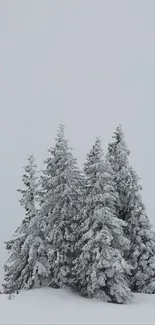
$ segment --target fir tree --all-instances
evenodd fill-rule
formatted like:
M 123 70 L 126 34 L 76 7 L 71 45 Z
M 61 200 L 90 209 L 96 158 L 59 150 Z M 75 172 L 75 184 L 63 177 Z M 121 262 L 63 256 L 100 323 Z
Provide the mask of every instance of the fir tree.
M 28 160 L 28 164 L 25 168 L 25 172 L 23 176 L 23 181 L 25 188 L 18 190 L 22 196 L 20 200 L 20 205 L 24 208 L 25 212 L 25 217 L 21 224 L 16 231 L 14 235 L 12 240 L 6 242 L 6 248 L 10 254 L 9 258 L 4 268 L 5 270 L 5 278 L 4 291 L 7 293 L 11 293 L 22 289 L 23 288 L 29 288 L 41 286 L 44 278 L 48 276 L 48 272 L 47 255 L 45 251 L 44 243 L 43 239 L 40 235 L 40 231 L 38 225 L 38 212 L 36 208 L 36 205 L 38 197 L 38 185 L 36 173 L 36 166 L 35 161 L 33 155 L 31 155 Z
M 139 184 L 139 179 L 136 174 L 134 170 L 130 167 L 131 176 L 132 180 L 130 190 L 131 188 L 130 196 L 131 200 L 130 201 L 128 212 L 128 224 L 127 231 L 129 235 L 131 242 L 131 246 L 129 251 L 128 258 L 133 267 L 133 270 L 131 280 L 131 289 L 136 292 L 155 293 L 155 236 L 148 218 L 145 206 L 144 206 L 140 192 L 142 188 Z
M 79 235 L 80 237 L 78 242 L 79 254 L 75 260 L 73 269 L 74 279 L 77 289 L 83 296 L 100 298 L 106 301 L 118 303 L 125 303 L 131 300 L 131 293 L 128 284 L 128 276 L 130 273 L 130 267 L 125 261 L 120 252 L 127 250 L 129 246 L 129 241 L 123 236 L 123 227 L 126 225 L 125 222 L 117 218 L 116 211 L 116 203 L 118 199 L 113 180 L 113 171 L 108 161 L 109 160 L 103 161 L 103 157 L 100 140 L 98 139 L 87 157 L 87 161 L 84 167 L 84 169 L 86 176 L 85 199 L 83 207 L 81 211 L 81 222 L 79 228 Z
M 127 148 L 121 126 L 119 126 L 114 135 L 114 142 L 109 145 L 108 152 L 108 158 L 112 164 L 115 175 L 115 182 L 119 196 L 120 204 L 117 208 L 117 213 L 121 219 L 127 222 L 127 226 L 125 229 L 125 233 L 130 242 L 130 248 L 126 255 L 126 260 L 132 265 L 133 269 L 131 279 L 131 289 L 136 292 L 155 293 L 155 237 L 147 215 L 145 207 L 142 201 L 141 192 L 141 187 L 139 184 L 139 179 L 134 171 L 129 164 L 129 151 Z
M 43 179 L 43 186 L 45 190 L 45 194 L 43 197 L 43 203 L 41 209 L 41 213 L 46 220 L 45 223 L 45 230 L 49 254 L 50 276 L 49 285 L 53 287 L 57 287 L 71 286 L 72 278 L 71 272 L 72 264 L 72 260 L 75 253 L 74 248 L 76 240 L 76 230 L 78 219 L 78 212 L 81 194 L 80 193 L 80 187 L 81 177 L 76 160 L 73 156 L 71 150 L 68 145 L 68 141 L 65 139 L 64 132 L 64 127 L 60 125 L 57 136 L 55 146 L 49 150 L 51 156 L 46 160 L 47 167 Z

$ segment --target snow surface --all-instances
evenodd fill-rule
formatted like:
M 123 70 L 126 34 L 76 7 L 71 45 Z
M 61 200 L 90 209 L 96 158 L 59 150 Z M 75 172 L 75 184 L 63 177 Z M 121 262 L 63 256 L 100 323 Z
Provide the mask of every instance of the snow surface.
M 107 303 L 97 300 L 93 300 L 81 297 L 65 290 L 46 288 L 42 289 L 36 289 L 22 292 L 18 295 L 16 295 L 14 300 L 8 300 L 8 295 L 0 295 L 0 324 L 75 324 L 151 324 L 155 324 L 155 314 L 154 310 L 155 306 L 155 295 L 141 294 L 136 294 L 134 302 L 128 305 L 120 305 Z

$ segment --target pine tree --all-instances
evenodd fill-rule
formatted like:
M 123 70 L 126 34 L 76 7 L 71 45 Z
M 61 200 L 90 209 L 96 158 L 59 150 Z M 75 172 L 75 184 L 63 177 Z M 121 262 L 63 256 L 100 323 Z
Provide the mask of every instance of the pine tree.
M 127 230 L 129 234 L 131 242 L 131 246 L 129 252 L 128 259 L 133 266 L 133 270 L 131 280 L 131 287 L 133 291 L 141 293 L 155 293 L 155 236 L 148 218 L 145 206 L 144 206 L 140 192 L 142 187 L 139 184 L 139 179 L 134 171 L 131 167 L 130 169 L 132 179 L 130 207 L 128 211 L 128 225 Z
M 107 160 L 108 158 L 113 168 L 115 175 L 115 181 L 119 196 L 119 203 L 117 208 L 118 210 L 118 214 L 121 219 L 126 221 L 126 217 L 127 211 L 130 201 L 130 190 L 132 178 L 131 177 L 129 162 L 128 158 L 130 153 L 125 142 L 124 137 L 124 135 L 121 126 L 118 126 L 116 130 L 113 137 L 115 140 L 113 143 L 109 144 L 108 149 Z
M 131 245 L 129 250 L 126 254 L 126 260 L 132 265 L 133 269 L 131 279 L 131 289 L 136 292 L 155 293 L 155 237 L 147 215 L 145 207 L 142 201 L 141 192 L 141 187 L 139 184 L 139 179 L 129 163 L 129 151 L 126 145 L 123 132 L 121 126 L 119 126 L 114 135 L 114 142 L 109 145 L 108 152 L 108 158 L 112 165 L 115 175 L 115 181 L 119 195 L 120 204 L 117 208 L 117 213 L 121 219 L 127 222 L 127 226 L 125 229 L 125 234 L 130 241 Z
M 36 167 L 35 161 L 33 155 L 30 155 L 28 159 L 28 164 L 25 168 L 25 172 L 23 176 L 23 181 L 25 188 L 18 190 L 22 196 L 20 200 L 20 205 L 24 208 L 25 212 L 25 217 L 21 224 L 16 231 L 14 235 L 12 240 L 6 242 L 6 248 L 10 254 L 8 261 L 4 267 L 5 271 L 5 278 L 4 291 L 7 293 L 12 293 L 19 290 L 23 288 L 29 288 L 41 286 L 44 278 L 48 276 L 48 272 L 47 255 L 45 251 L 44 242 L 39 229 L 38 224 L 38 212 L 36 206 L 37 201 L 38 197 L 38 185 L 36 173 Z
M 41 214 L 46 218 L 45 225 L 46 225 L 45 229 L 49 254 L 50 276 L 49 285 L 52 287 L 57 287 L 71 286 L 72 278 L 71 270 L 72 266 L 72 260 L 75 253 L 74 248 L 76 240 L 76 230 L 78 219 L 78 212 L 81 194 L 80 193 L 80 183 L 82 180 L 79 169 L 78 170 L 76 160 L 73 156 L 71 150 L 68 145 L 68 141 L 65 139 L 64 132 L 64 127 L 60 125 L 57 136 L 55 146 L 49 150 L 51 156 L 46 160 L 47 167 L 43 179 L 43 186 L 45 195 L 43 197 L 43 203 L 41 209 Z
M 123 235 L 123 227 L 126 225 L 125 222 L 117 218 L 116 211 L 116 203 L 118 199 L 113 180 L 113 171 L 108 160 L 104 161 L 100 141 L 98 138 L 88 156 L 84 168 L 86 176 L 86 183 L 84 196 L 85 200 L 81 213 L 81 220 L 79 228 L 79 235 L 80 237 L 78 242 L 79 252 L 79 256 L 75 259 L 73 271 L 75 283 L 78 291 L 83 295 L 87 297 L 91 297 L 100 298 L 106 301 L 118 303 L 125 303 L 130 301 L 132 295 L 128 286 L 128 276 L 130 273 L 130 267 L 125 261 L 120 251 L 128 250 L 129 242 Z

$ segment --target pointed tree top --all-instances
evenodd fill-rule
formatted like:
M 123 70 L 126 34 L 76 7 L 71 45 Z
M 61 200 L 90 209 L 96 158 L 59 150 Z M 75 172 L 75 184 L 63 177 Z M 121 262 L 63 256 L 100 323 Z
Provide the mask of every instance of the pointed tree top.
M 24 169 L 26 173 L 30 173 L 31 175 L 35 175 L 34 174 L 36 171 L 37 166 L 35 160 L 33 153 L 31 153 L 28 157 L 28 162 L 26 166 L 25 165 Z
M 62 123 L 60 124 L 59 125 L 58 130 L 57 135 L 58 133 L 58 137 L 63 138 L 64 137 L 64 133 L 65 127 L 63 123 Z
M 124 141 L 124 134 L 122 129 L 122 125 L 119 125 L 116 129 L 115 133 L 114 131 L 113 139 L 114 137 L 117 141 L 118 142 Z
M 123 151 L 126 152 L 127 156 L 129 156 L 130 152 L 130 151 L 127 147 L 127 145 L 125 141 L 124 134 L 123 129 L 122 131 L 122 127 L 120 124 L 116 129 L 116 131 L 114 133 L 112 138 L 115 140 L 114 142 L 109 144 L 108 148 L 109 152 L 113 151 L 114 148 L 119 145 L 119 147 L 123 148 Z
M 28 157 L 29 164 L 32 166 L 36 165 L 35 164 L 35 159 L 33 153 L 31 153 Z
M 90 150 L 90 155 L 93 153 L 97 154 L 96 155 L 96 156 L 101 157 L 102 157 L 103 154 L 102 149 L 101 141 L 100 137 L 96 137 L 96 139 L 91 151 Z M 89 154 L 88 155 L 89 157 Z
M 67 144 L 69 143 L 68 139 L 65 138 L 65 128 L 64 124 L 59 124 L 59 125 L 56 138 L 55 139 L 56 143 L 55 144 L 55 148 L 53 148 L 54 152 L 57 147 L 58 150 L 58 148 L 63 151 L 66 150 L 72 150 L 72 148 Z
M 101 147 L 101 140 L 99 136 L 97 136 L 95 141 L 95 145 L 99 147 L 100 149 Z
M 87 175 L 88 170 L 89 172 L 90 166 L 96 165 L 97 166 L 98 164 L 102 164 L 103 160 L 103 153 L 101 143 L 101 141 L 99 137 L 97 137 L 93 146 L 92 147 L 92 148 L 88 154 L 87 155 L 86 161 L 84 165 L 84 170 Z
M 56 143 L 68 142 L 67 143 L 69 142 L 65 139 L 65 128 L 64 124 L 59 124 L 58 130 L 57 131 L 57 135 L 55 141 L 56 139 Z

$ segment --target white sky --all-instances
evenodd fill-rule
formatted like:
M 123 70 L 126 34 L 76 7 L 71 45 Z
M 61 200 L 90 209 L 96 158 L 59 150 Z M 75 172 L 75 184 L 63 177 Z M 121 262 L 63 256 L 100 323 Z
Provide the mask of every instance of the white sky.
M 47 148 L 53 144 L 58 124 L 62 122 L 66 125 L 66 135 L 70 140 L 80 164 L 84 162 L 85 156 L 90 149 L 96 136 L 100 135 L 105 149 L 110 139 L 114 130 L 120 122 L 123 126 L 127 143 L 131 152 L 131 159 L 133 166 L 141 178 L 144 191 L 143 196 L 151 222 L 155 225 L 155 217 L 154 213 L 155 205 L 154 195 L 155 173 L 155 150 L 152 142 L 155 137 L 155 114 L 154 110 L 155 104 L 155 0 L 26 0 L 0 0 L 0 7 L 0 150 L 1 156 L 0 179 L 0 196 L 1 200 L 0 227 L 0 283 L 3 279 L 2 266 L 5 258 L 3 242 L 11 236 L 23 217 L 23 213 L 18 203 L 18 195 L 15 190 L 21 185 L 22 168 L 25 164 L 27 155 L 33 151 L 37 159 L 39 166 L 46 157 Z

